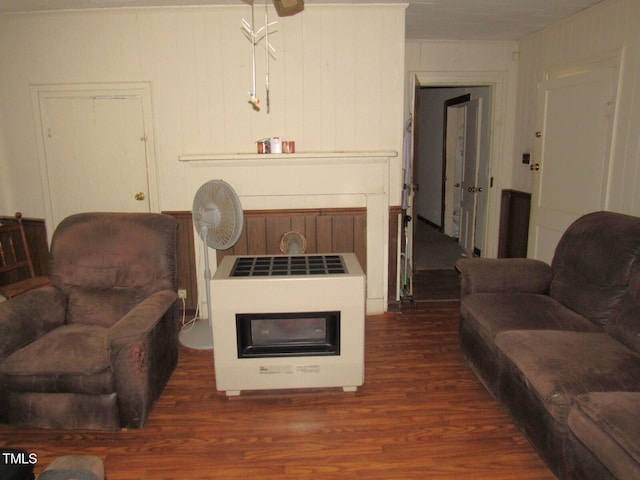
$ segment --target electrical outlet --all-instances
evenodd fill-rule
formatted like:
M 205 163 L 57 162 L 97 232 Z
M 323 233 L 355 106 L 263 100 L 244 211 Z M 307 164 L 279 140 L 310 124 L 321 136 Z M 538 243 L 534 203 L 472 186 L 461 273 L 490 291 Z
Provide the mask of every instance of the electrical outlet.
M 187 297 L 187 290 L 185 289 L 178 289 L 178 298 L 182 299 L 186 299 Z

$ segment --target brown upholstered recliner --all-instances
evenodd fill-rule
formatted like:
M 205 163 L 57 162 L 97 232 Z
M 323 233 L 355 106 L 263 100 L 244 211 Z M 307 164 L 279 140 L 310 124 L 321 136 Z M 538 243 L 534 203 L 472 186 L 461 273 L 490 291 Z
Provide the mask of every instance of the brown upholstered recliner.
M 176 282 L 176 240 L 177 222 L 169 216 L 157 214 L 117 213 L 87 213 L 68 217 L 57 227 L 52 240 L 50 258 L 51 285 L 27 293 L 0 304 L 0 420 L 5 423 L 46 428 L 110 429 L 141 428 L 176 366 L 178 354 L 178 334 Z

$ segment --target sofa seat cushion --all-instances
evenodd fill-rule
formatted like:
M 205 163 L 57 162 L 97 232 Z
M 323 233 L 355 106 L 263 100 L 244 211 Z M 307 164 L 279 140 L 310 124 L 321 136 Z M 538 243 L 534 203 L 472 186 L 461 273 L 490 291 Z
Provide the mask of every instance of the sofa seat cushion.
M 602 332 L 601 328 L 582 316 L 565 307 L 547 295 L 533 294 L 474 293 L 466 296 L 461 300 L 461 316 L 489 345 L 493 345 L 495 336 L 501 331 L 514 330 L 568 330 L 582 332 Z
M 108 329 L 99 326 L 74 324 L 58 327 L 17 351 L 0 364 L 0 374 L 4 377 L 8 390 L 29 392 L 68 393 L 79 393 L 102 394 L 114 392 L 114 380 L 110 365 L 110 357 L 107 340 Z
M 542 330 L 544 331 L 512 331 L 502 332 L 497 335 L 495 342 L 504 363 L 503 368 L 521 380 L 540 401 L 558 423 L 565 425 L 573 400 L 577 395 L 590 392 L 615 391 L 640 391 L 640 356 L 604 333 L 590 333 Z
M 618 478 L 623 479 L 640 478 L 640 392 L 597 392 L 577 396 L 568 418 L 568 425 L 574 437 L 586 447 Z

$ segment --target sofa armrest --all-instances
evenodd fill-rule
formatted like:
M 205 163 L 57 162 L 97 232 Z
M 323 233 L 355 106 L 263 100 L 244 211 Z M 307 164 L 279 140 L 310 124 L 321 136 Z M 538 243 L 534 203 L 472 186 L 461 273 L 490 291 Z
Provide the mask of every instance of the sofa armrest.
M 506 293 L 527 293 L 548 294 L 552 275 L 551 267 L 544 262 L 532 259 L 514 258 L 489 259 L 485 258 L 464 258 L 457 261 L 456 268 L 460 274 L 460 293 L 462 297 L 471 293 L 489 292 Z
M 46 286 L 22 294 L 0 304 L 0 362 L 16 351 L 57 327 L 65 323 L 67 300 L 64 294 L 54 286 Z

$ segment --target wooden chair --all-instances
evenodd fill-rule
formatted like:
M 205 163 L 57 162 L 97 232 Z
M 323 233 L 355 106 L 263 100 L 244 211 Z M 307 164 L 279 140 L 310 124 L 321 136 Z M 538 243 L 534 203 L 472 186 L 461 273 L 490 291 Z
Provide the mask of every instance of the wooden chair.
M 22 214 L 18 211 L 15 216 L 17 220 L 0 224 L 0 277 L 8 283 L 0 286 L 0 295 L 9 299 L 27 291 L 47 285 L 49 281 L 48 277 L 36 275 L 22 222 Z

